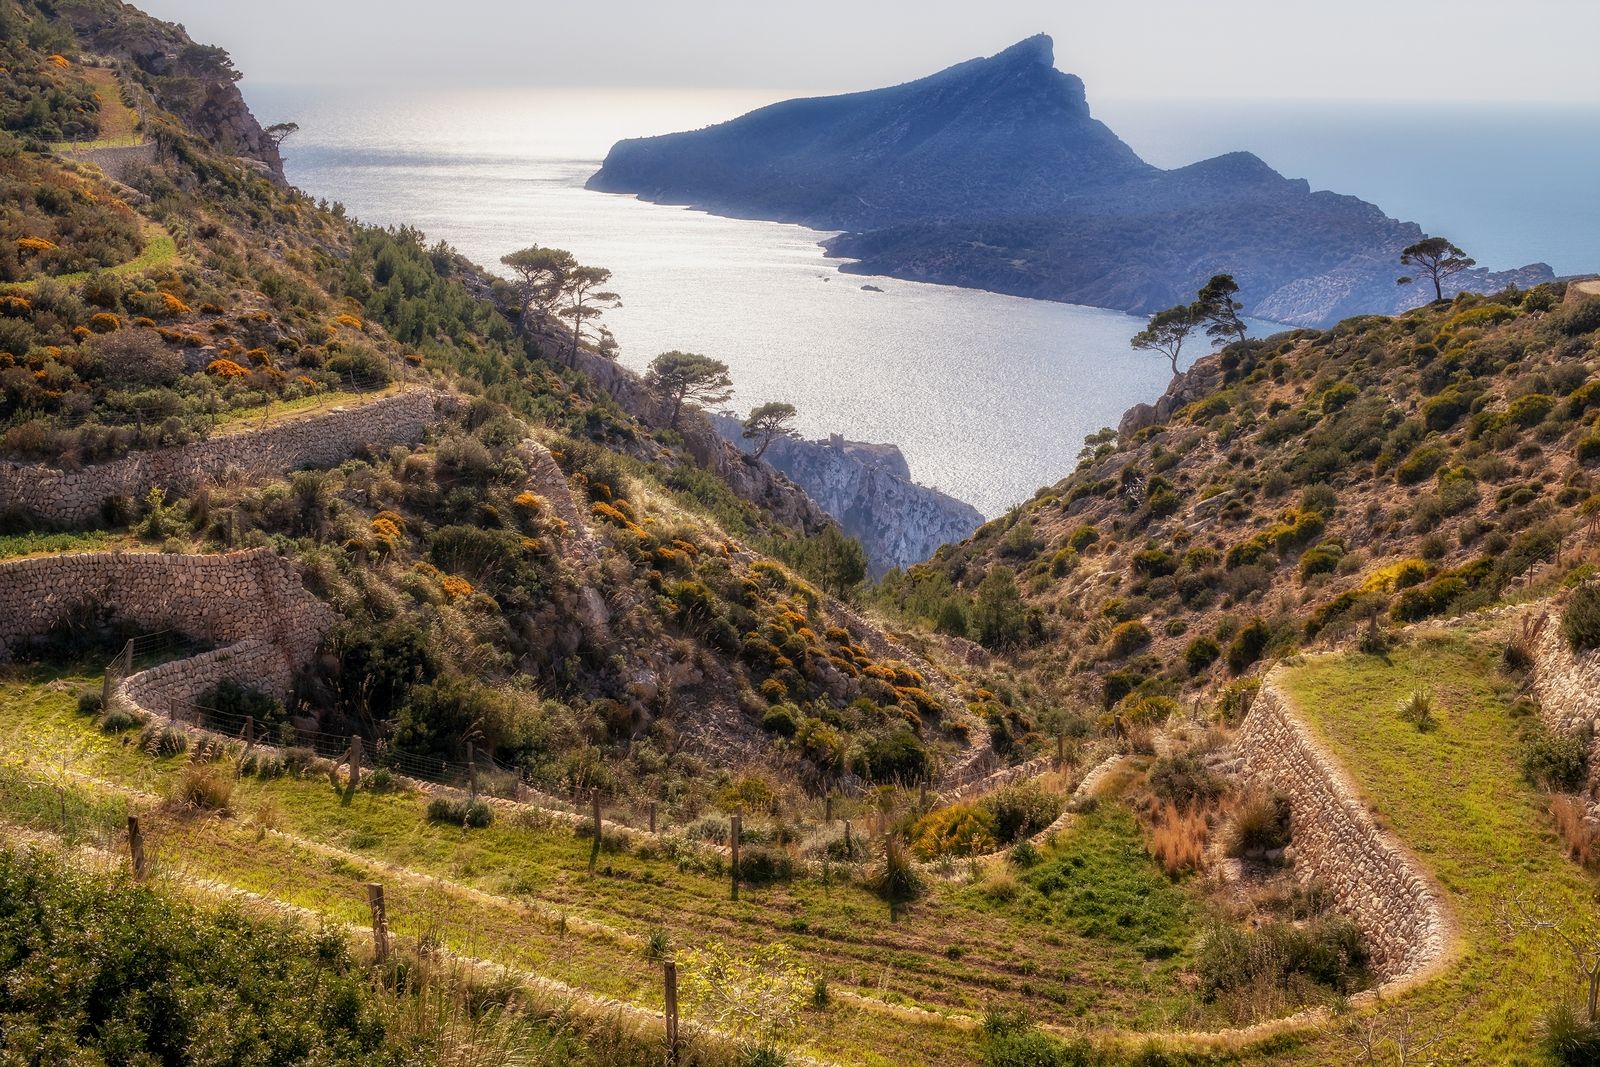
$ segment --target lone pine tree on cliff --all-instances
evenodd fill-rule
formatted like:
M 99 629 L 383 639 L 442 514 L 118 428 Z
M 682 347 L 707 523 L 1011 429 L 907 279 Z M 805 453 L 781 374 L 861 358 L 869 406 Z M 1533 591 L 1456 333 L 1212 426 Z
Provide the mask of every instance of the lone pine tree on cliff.
M 783 402 L 770 402 L 761 405 L 752 410 L 742 424 L 744 439 L 757 441 L 754 457 L 759 460 L 777 437 L 791 437 L 795 435 L 792 423 L 797 416 L 797 410 L 794 405 Z
M 526 325 L 531 315 L 541 327 L 547 322 L 552 309 L 562 294 L 569 273 L 577 267 L 575 257 L 565 250 L 534 246 L 507 254 L 500 261 L 518 275 L 518 287 L 521 300 L 521 313 Z
M 1230 274 L 1219 274 L 1212 277 L 1200 290 L 1192 310 L 1198 320 L 1207 325 L 1207 334 L 1220 343 L 1244 342 L 1247 328 L 1240 315 L 1244 305 L 1236 299 L 1240 287 Z
M 1400 258 L 1402 265 L 1416 268 L 1416 276 L 1402 276 L 1396 280 L 1398 285 L 1408 285 L 1421 278 L 1431 280 L 1435 287 L 1436 301 L 1443 300 L 1442 285 L 1444 279 L 1475 266 L 1477 261 L 1465 255 L 1463 250 L 1444 237 L 1428 237 L 1403 249 Z
M 1181 305 L 1156 312 L 1152 316 L 1148 325 L 1131 339 L 1131 347 L 1156 353 L 1168 359 L 1174 378 L 1180 373 L 1178 360 L 1183 344 L 1201 321 L 1193 305 Z
M 684 402 L 712 405 L 726 402 L 732 394 L 732 384 L 726 364 L 701 354 L 669 351 L 652 360 L 645 382 L 670 408 L 669 428 L 676 430 Z

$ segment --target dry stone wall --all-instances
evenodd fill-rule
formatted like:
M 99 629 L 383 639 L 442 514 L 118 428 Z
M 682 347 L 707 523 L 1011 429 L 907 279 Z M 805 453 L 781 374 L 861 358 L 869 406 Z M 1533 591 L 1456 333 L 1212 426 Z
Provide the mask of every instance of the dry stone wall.
M 1528 617 L 1527 628 L 1531 631 L 1534 660 L 1534 690 L 1543 723 L 1554 732 L 1569 733 L 1591 725 L 1600 725 L 1600 652 L 1574 654 L 1561 633 L 1561 614 L 1547 607 L 1537 609 Z
M 366 449 L 419 441 L 449 399 L 442 393 L 419 388 L 348 409 L 335 408 L 323 414 L 284 422 L 257 431 L 216 437 L 178 448 L 134 453 L 116 460 L 69 472 L 40 465 L 0 462 L 0 512 L 24 511 L 55 522 L 79 522 L 97 515 L 107 497 L 141 497 L 152 485 L 180 491 L 236 473 L 245 476 L 276 475 L 299 467 L 332 466 Z
M 253 638 L 197 656 L 162 664 L 122 679 L 113 690 L 114 697 L 152 716 L 184 716 L 203 695 L 223 681 L 231 681 L 281 697 L 289 693 L 293 679 L 293 667 L 281 648 L 265 641 Z
M 1315 877 L 1331 890 L 1338 910 L 1350 917 L 1362 931 L 1370 951 L 1375 974 L 1383 983 L 1414 976 L 1443 958 L 1449 941 L 1449 920 L 1440 892 L 1400 845 L 1376 826 L 1338 765 L 1319 744 L 1268 675 L 1235 741 L 1246 778 L 1289 797 L 1294 826 L 1294 861 L 1298 872 Z
M 80 604 L 93 604 L 147 631 L 172 629 L 212 644 L 229 645 L 254 638 L 276 649 L 290 666 L 309 661 L 336 615 L 305 588 L 292 564 L 267 548 L 216 555 L 125 553 L 69 554 L 0 562 L 0 661 L 9 657 L 9 648 L 20 640 L 45 633 Z

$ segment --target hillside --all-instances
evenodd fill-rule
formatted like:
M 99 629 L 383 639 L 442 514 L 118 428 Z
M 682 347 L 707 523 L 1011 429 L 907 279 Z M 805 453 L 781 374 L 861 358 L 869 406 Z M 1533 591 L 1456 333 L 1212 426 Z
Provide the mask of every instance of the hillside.
M 1580 975 L 1551 929 L 1590 938 L 1600 859 L 1592 723 L 1599 718 L 1600 296 L 1580 284 L 1511 289 L 1226 347 L 1089 442 L 1077 472 L 928 561 L 862 584 L 859 551 L 797 486 L 718 435 L 712 420 L 611 359 L 528 312 L 523 292 L 414 230 L 367 227 L 281 183 L 253 147 L 247 111 L 218 126 L 182 103 L 211 99 L 227 60 L 114 0 L 0 0 L 6 58 L 0 81 L 0 921 L 0 1059 L 31 1063 L 558 1065 L 1130 1067 L 1418 1062 L 1583 1064 L 1600 1044 Z M 154 39 L 207 58 L 157 76 L 113 45 Z
M 1468 294 L 1394 318 L 1354 318 L 1326 331 L 1294 331 L 1228 348 L 1198 361 L 1157 404 L 1134 408 L 1121 425 L 1089 438 L 1077 471 L 963 542 L 883 583 L 881 601 L 931 626 L 972 634 L 1046 670 L 1082 702 L 1110 710 L 1144 697 L 1188 703 L 1270 658 L 1374 627 L 1380 630 L 1495 604 L 1534 567 L 1590 533 L 1600 505 L 1594 465 L 1600 463 L 1599 300 L 1548 285 L 1485 296 Z M 1000 573 L 1017 589 L 1015 611 L 999 622 L 979 609 Z
M 1144 313 L 1182 302 L 1213 273 L 1232 273 L 1251 315 L 1289 323 L 1324 327 L 1352 314 L 1395 311 L 1421 303 L 1422 294 L 1393 285 L 1400 250 L 1424 236 L 1418 227 L 1386 217 L 1377 206 L 1282 177 L 1253 155 L 1240 151 L 1167 172 L 1146 163 L 1089 112 L 1082 80 L 1054 69 L 1053 42 L 1040 34 L 987 59 L 969 61 L 917 81 L 881 90 L 779 103 L 707 129 L 618 142 L 588 187 L 719 212 L 849 231 L 827 243 L 831 254 L 855 261 L 843 269 Z M 1550 281 L 1550 268 L 1536 264 L 1496 276 L 1480 270 L 1457 277 L 1456 288 L 1482 290 Z

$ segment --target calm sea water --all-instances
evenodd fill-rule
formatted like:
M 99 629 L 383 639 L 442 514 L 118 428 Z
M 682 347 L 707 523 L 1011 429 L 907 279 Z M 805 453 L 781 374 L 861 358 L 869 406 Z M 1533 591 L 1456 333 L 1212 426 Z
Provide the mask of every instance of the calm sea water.
M 534 243 L 569 248 L 584 262 L 610 267 L 625 305 L 605 317 L 621 344 L 621 361 L 641 370 L 658 353 L 672 348 L 704 352 L 728 362 L 734 374 L 738 411 L 772 399 L 796 403 L 806 436 L 840 432 L 857 439 L 893 442 L 903 448 L 915 477 L 995 515 L 1071 470 L 1083 437 L 1160 392 L 1168 376 L 1163 362 L 1133 353 L 1126 342 L 1142 321 L 1116 312 L 894 280 L 840 276 L 817 245 L 824 234 L 796 226 L 726 219 L 582 189 L 609 145 L 621 137 L 701 126 L 793 94 L 769 92 L 489 91 L 385 94 L 246 86 L 247 96 L 263 121 L 297 120 L 302 130 L 284 146 L 290 180 L 314 195 L 339 200 L 365 222 L 415 225 L 490 267 L 506 252 Z M 1194 119 L 1132 104 L 1122 116 L 1135 147 L 1165 165 L 1216 152 L 1193 133 Z M 1562 245 L 1570 270 L 1600 229 L 1592 209 L 1581 225 L 1545 227 L 1553 234 L 1589 233 Z M 1558 257 L 1531 239 L 1524 244 L 1508 261 Z M 1489 215 L 1457 198 L 1464 218 Z M 1245 139 L 1226 147 L 1253 147 L 1275 164 L 1272 153 Z M 1407 185 L 1391 174 L 1368 188 Z M 1484 222 L 1479 238 L 1503 232 Z M 1348 181 L 1336 188 L 1369 194 Z M 869 279 L 885 292 L 862 291 Z

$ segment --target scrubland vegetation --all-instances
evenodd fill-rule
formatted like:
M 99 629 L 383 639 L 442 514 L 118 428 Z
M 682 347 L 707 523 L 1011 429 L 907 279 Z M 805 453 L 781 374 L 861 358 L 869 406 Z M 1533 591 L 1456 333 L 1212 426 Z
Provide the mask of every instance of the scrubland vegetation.
M 1592 580 L 1600 446 L 1600 301 L 1565 302 L 1562 286 L 1460 297 L 1399 316 L 1229 343 L 1177 385 L 1168 419 L 1092 435 L 1076 473 L 927 563 L 863 586 L 859 549 L 832 528 L 809 532 L 718 474 L 691 422 L 726 386 L 716 361 L 668 352 L 645 383 L 666 413 L 650 420 L 574 368 L 580 350 L 611 354 L 596 317 L 607 273 L 533 247 L 512 268 L 557 273 L 514 286 L 411 230 L 364 227 L 221 153 L 182 122 L 207 79 L 234 77 L 224 53 L 184 50 L 166 74 L 92 67 L 42 5 L 0 2 L 6 52 L 0 153 L 0 454 L 70 469 L 425 386 L 454 398 L 417 445 L 362 450 L 335 466 L 106 499 L 97 521 L 61 529 L 23 513 L 0 516 L 0 557 L 106 547 L 205 553 L 266 546 L 287 557 L 340 620 L 286 698 L 229 682 L 206 691 L 193 715 L 221 733 L 251 720 L 251 745 L 101 701 L 100 669 L 135 631 L 96 603 L 74 605 L 0 677 L 0 819 L 19 842 L 0 853 L 0 952 L 7 1047 L 130 1061 L 660 1063 L 663 962 L 678 963 L 694 1063 L 1088 1064 L 1331 1063 L 1426 1042 L 1440 1062 L 1584 1061 L 1597 1032 L 1563 948 L 1533 915 L 1590 916 L 1600 847 L 1585 806 L 1591 737 L 1541 726 L 1528 690 L 1534 635 L 1480 609 L 1560 594 L 1562 643 L 1577 656 L 1600 648 L 1600 597 Z M 1387 826 L 1438 880 L 1462 926 L 1460 958 L 1400 1002 L 1350 1002 L 1373 982 L 1369 948 L 1326 886 L 1297 876 L 1295 815 L 1284 795 L 1239 781 L 1230 742 L 1269 666 L 1285 660 L 1284 686 Z M 105 134 L 84 88 L 110 79 L 144 102 L 161 159 L 116 185 L 47 151 L 49 142 Z M 370 959 L 366 884 L 385 883 L 396 956 Z M 130 812 L 150 841 L 154 884 L 133 888 L 120 873 Z M 471 759 L 476 787 L 422 791 L 400 771 Z M 383 751 L 357 788 L 308 738 Z M 197 641 L 146 647 L 137 667 L 202 650 Z M 1330 1009 L 1313 1027 L 1272 1022 L 1314 1005 Z M 1174 1034 L 1261 1025 L 1206 1042 Z

